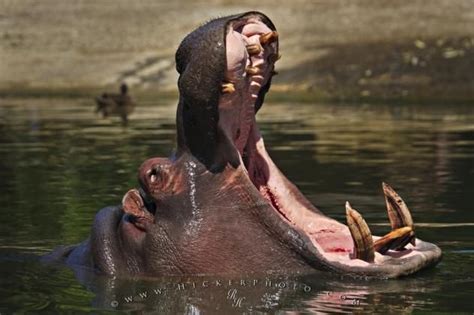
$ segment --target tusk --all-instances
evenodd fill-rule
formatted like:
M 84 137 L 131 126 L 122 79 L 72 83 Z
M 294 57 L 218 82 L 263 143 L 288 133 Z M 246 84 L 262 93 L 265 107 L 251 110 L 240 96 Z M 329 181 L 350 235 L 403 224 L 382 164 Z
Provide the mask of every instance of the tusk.
M 410 211 L 405 203 L 401 197 L 386 183 L 382 183 L 383 190 L 385 198 L 389 220 L 391 224 L 392 230 L 395 230 L 406 226 L 411 227 L 414 234 L 414 225 L 412 217 Z M 415 246 L 415 238 L 413 237 L 410 243 Z
M 375 257 L 374 245 L 372 235 L 369 228 L 367 224 L 361 215 L 355 210 L 351 206 L 348 201 L 346 203 L 346 215 L 348 226 L 350 230 L 355 246 L 354 255 L 355 253 L 355 258 L 363 260 L 367 262 L 373 262 Z
M 403 249 L 411 240 L 415 236 L 414 232 L 411 227 L 407 226 L 400 228 L 392 231 L 381 238 L 374 242 L 374 250 L 384 255 L 388 250 L 392 249 L 397 250 Z
M 252 55 L 258 55 L 262 51 L 262 47 L 258 44 L 250 44 L 252 45 L 247 45 L 246 48 L 249 54 Z
M 235 92 L 235 87 L 233 83 L 223 83 L 222 86 L 222 93 L 231 93 Z
M 278 38 L 278 34 L 276 31 L 272 31 L 272 32 L 267 33 L 260 36 L 260 40 L 259 38 L 261 44 L 264 45 L 271 43 L 277 40 Z

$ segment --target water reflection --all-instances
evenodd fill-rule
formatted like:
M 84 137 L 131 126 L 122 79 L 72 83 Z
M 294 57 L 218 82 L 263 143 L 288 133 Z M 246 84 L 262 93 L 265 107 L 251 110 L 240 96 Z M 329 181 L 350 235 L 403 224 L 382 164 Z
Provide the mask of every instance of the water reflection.
M 439 311 L 459 310 L 469 311 L 473 285 L 474 244 L 472 240 L 473 218 L 471 195 L 474 190 L 474 109 L 470 106 L 361 105 L 276 103 L 266 104 L 259 115 L 261 128 L 273 159 L 310 199 L 331 217 L 344 221 L 343 203 L 348 200 L 363 212 L 374 234 L 384 234 L 388 229 L 380 183 L 387 180 L 404 197 L 413 213 L 419 237 L 440 245 L 446 254 L 443 262 L 434 269 L 411 278 L 397 281 L 369 281 L 340 278 L 325 274 L 292 277 L 243 275 L 227 286 L 202 287 L 202 283 L 230 279 L 213 277 L 145 279 L 123 280 L 98 276 L 86 270 L 72 270 L 39 265 L 37 256 L 57 245 L 77 243 L 88 236 L 95 211 L 106 205 L 117 204 L 127 189 L 136 185 L 136 170 L 142 161 L 152 156 L 169 156 L 175 144 L 175 100 L 160 98 L 137 109 L 125 129 L 118 119 L 103 120 L 93 115 L 90 101 L 81 99 L 18 99 L 0 100 L 0 198 L 4 220 L 0 220 L 0 312 L 35 310 L 96 312 L 100 309 L 140 310 L 146 312 L 184 313 L 301 312 L 382 312 Z M 125 298 L 145 291 L 149 293 L 148 297 L 126 302 Z M 154 294 L 161 284 L 165 286 L 167 294 Z M 185 290 L 178 290 L 176 284 L 189 283 Z M 193 282 L 201 284 L 199 289 L 191 287 Z M 288 283 L 283 289 L 278 283 Z M 304 292 L 305 285 L 312 289 Z

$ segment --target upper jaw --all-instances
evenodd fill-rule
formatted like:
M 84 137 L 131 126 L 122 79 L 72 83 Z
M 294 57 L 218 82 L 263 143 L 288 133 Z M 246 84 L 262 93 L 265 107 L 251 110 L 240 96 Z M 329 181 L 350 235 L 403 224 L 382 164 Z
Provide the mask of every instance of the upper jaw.
M 270 84 L 278 54 L 278 34 L 271 25 L 265 24 L 260 16 L 251 14 L 229 22 L 225 38 L 226 46 L 226 69 L 218 105 L 219 117 L 218 126 L 242 156 L 252 128 L 255 122 L 255 114 Z
M 225 126 L 216 126 L 225 122 L 225 116 L 219 108 L 226 93 L 233 93 L 233 99 L 238 100 L 236 96 L 248 88 L 242 88 L 242 84 L 249 84 L 253 82 L 252 89 L 258 89 L 258 93 L 247 94 L 256 96 L 251 109 L 253 113 L 261 106 L 264 96 L 270 85 L 272 72 L 270 68 L 259 74 L 264 80 L 259 82 L 255 70 L 259 68 L 251 65 L 248 50 L 253 57 L 258 55 L 251 47 L 247 48 L 244 36 L 248 39 L 253 36 L 259 37 L 251 32 L 246 35 L 246 24 L 260 24 L 264 29 L 273 32 L 275 28 L 269 18 L 258 12 L 248 12 L 243 14 L 219 18 L 209 22 L 187 35 L 180 45 L 176 53 L 176 68 L 179 74 L 178 85 L 180 95 L 177 113 L 177 131 L 178 145 L 176 157 L 189 152 L 212 172 L 221 171 L 228 163 L 235 167 L 239 164 L 238 155 L 226 149 L 237 139 L 237 149 L 242 149 L 242 143 L 246 138 L 245 134 L 248 130 L 229 129 Z M 227 54 L 232 43 L 228 35 L 235 32 L 241 35 L 236 34 L 238 44 L 236 52 L 245 54 L 237 55 L 237 62 L 240 62 L 236 77 L 229 73 L 228 61 L 233 60 Z M 266 65 L 273 65 L 278 58 L 278 54 L 268 59 L 266 54 L 270 53 L 271 49 L 263 50 L 263 55 L 266 59 Z M 272 46 L 274 51 L 278 52 L 277 43 L 274 39 L 272 43 L 263 41 L 263 45 Z M 228 112 L 230 118 L 237 116 L 247 119 L 250 115 L 239 111 L 238 116 Z M 239 79 L 247 76 L 247 71 L 253 75 L 255 80 Z M 250 104 L 247 102 L 235 102 L 242 104 Z M 224 84 L 231 84 L 225 89 Z M 249 97 L 245 96 L 239 100 Z

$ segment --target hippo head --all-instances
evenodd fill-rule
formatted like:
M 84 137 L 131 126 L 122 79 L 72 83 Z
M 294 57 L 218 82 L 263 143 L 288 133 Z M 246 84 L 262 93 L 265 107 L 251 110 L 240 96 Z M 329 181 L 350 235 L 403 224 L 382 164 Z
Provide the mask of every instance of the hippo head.
M 100 238 L 102 242 L 95 246 L 95 266 L 109 273 L 125 272 L 150 275 L 171 274 L 240 274 L 250 272 L 310 272 L 316 270 L 327 270 L 344 274 L 386 278 L 392 278 L 410 274 L 437 263 L 441 257 L 441 250 L 435 245 L 416 239 L 410 212 L 401 198 L 387 185 L 383 185 L 392 231 L 383 237 L 372 236 L 367 225 L 358 212 L 346 203 L 347 225 L 327 217 L 310 203 L 294 185 L 280 171 L 267 153 L 255 117 L 271 84 L 275 63 L 279 58 L 278 33 L 269 18 L 257 11 L 213 20 L 195 30 L 184 39 L 176 54 L 176 67 L 180 75 L 178 83 L 180 93 L 177 114 L 178 149 L 172 158 L 154 158 L 144 162 L 139 171 L 140 188 L 129 191 L 123 199 L 122 207 L 111 214 L 114 240 L 107 233 L 107 241 L 103 242 L 103 224 L 97 225 L 93 232 L 92 242 Z

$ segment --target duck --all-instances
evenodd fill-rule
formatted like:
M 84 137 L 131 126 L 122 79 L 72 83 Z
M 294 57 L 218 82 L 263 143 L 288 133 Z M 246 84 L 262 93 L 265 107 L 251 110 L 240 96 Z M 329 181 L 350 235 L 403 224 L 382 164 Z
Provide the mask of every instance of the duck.
M 120 93 L 118 94 L 109 93 L 105 92 L 95 98 L 97 106 L 95 112 L 97 113 L 101 113 L 104 119 L 110 115 L 117 115 L 121 117 L 123 123 L 126 124 L 128 121 L 128 115 L 132 113 L 136 105 L 132 98 L 128 93 L 128 87 L 126 83 L 122 83 L 120 87 Z

